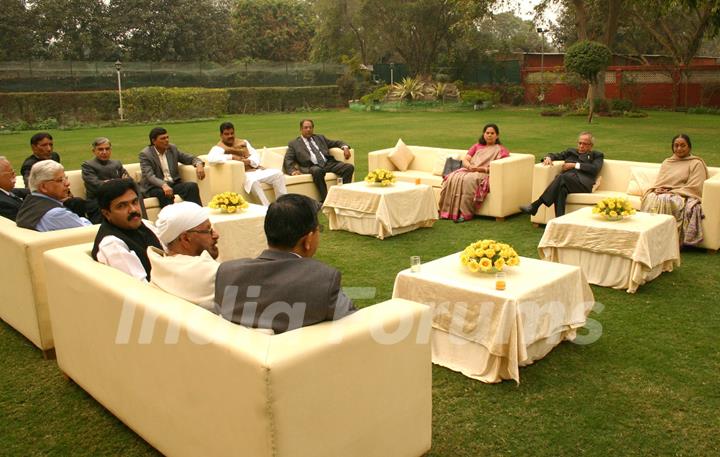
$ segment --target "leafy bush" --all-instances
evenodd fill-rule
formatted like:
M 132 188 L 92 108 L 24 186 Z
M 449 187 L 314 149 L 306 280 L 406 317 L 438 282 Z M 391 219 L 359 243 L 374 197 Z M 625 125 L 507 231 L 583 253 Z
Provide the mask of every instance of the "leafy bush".
M 410 101 L 422 98 L 424 94 L 423 91 L 423 83 L 419 78 L 406 77 L 400 82 L 394 84 L 392 90 L 402 100 Z
M 602 70 L 606 68 L 610 61 L 611 56 L 611 52 L 608 47 L 601 43 L 593 41 L 583 40 L 572 45 L 566 52 L 564 60 L 565 67 L 568 72 L 576 73 L 584 80 L 589 83 L 595 82 L 598 73 Z
M 311 87 L 279 87 L 237 88 L 227 89 L 228 99 L 226 113 L 231 114 L 282 111 L 292 111 L 299 108 L 338 107 L 343 106 L 345 102 L 339 97 L 337 86 L 313 86 Z
M 610 107 L 612 111 L 622 111 L 620 112 L 629 111 L 633 111 L 633 103 L 631 100 L 623 99 L 611 99 L 610 102 Z
M 178 119 L 186 119 L 204 117 L 216 117 L 225 113 L 228 105 L 228 95 L 225 89 L 178 88 L 148 87 L 148 88 L 129 89 L 125 93 L 125 110 L 127 119 L 135 121 Z
M 608 113 L 610 112 L 610 108 L 608 100 L 603 98 L 595 98 L 593 104 L 594 108 L 594 112 L 599 113 Z
M 693 107 L 695 108 L 690 108 L 686 111 L 690 114 L 712 114 L 716 115 L 720 114 L 720 108 L 704 107 Z
M 58 124 L 63 125 L 72 120 L 87 122 L 102 120 L 108 120 L 117 118 L 118 97 L 117 92 L 109 91 L 83 92 L 19 93 L 0 93 L 0 118 L 8 122 L 23 121 L 29 124 L 33 124 L 53 118 Z
M 492 104 L 494 104 L 498 102 L 500 98 L 498 93 L 492 91 L 486 90 L 467 90 L 461 92 L 461 98 L 465 103 L 474 104 L 483 104 L 486 102 Z
M 388 85 L 384 85 L 378 87 L 372 92 L 361 97 L 360 100 L 364 105 L 369 106 L 373 104 L 375 100 L 382 101 L 386 96 L 393 86 Z
M 520 85 L 511 85 L 507 86 L 502 86 L 500 94 L 500 99 L 503 103 L 507 103 L 516 106 L 523 104 L 525 99 L 525 90 L 524 86 Z

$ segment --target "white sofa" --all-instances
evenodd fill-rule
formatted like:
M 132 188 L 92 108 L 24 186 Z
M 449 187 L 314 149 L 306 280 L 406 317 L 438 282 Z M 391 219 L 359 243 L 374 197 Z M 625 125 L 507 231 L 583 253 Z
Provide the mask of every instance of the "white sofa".
M 48 306 L 47 280 L 51 277 L 62 277 L 62 272 L 54 271 L 46 271 L 43 261 L 43 253 L 50 249 L 93 241 L 97 232 L 98 226 L 76 228 L 43 233 L 17 227 L 13 221 L 0 216 L 0 251 L 4 260 L 0 263 L 0 276 L 3 282 L 0 292 L 0 318 L 27 338 L 35 345 L 42 350 L 45 356 L 49 356 L 54 345 Z
M 571 212 L 587 206 L 593 206 L 602 199 L 608 197 L 626 197 L 636 209 L 640 209 L 641 196 L 646 188 L 651 187 L 658 172 L 661 164 L 657 163 L 638 162 L 606 159 L 599 175 L 600 179 L 596 190 L 591 193 L 572 193 L 568 195 L 566 208 L 566 212 Z M 702 205 L 705 218 L 702 224 L 704 236 L 704 240 L 699 246 L 715 252 L 720 246 L 720 167 L 708 167 L 709 177 L 704 183 Z M 557 175 L 561 172 L 563 161 L 555 161 L 552 166 L 545 166 L 541 164 L 536 164 L 533 171 L 532 188 L 532 197 L 533 201 L 538 198 Z M 545 224 L 555 217 L 554 206 L 549 207 L 541 206 L 537 214 L 531 217 L 531 221 L 536 224 Z
M 535 157 L 529 154 L 511 153 L 509 157 L 491 162 L 490 167 L 490 192 L 476 214 L 482 216 L 494 217 L 498 220 L 503 220 L 507 216 L 520 212 L 518 207 L 530 202 L 532 173 Z M 396 148 L 390 148 L 369 152 L 368 157 L 368 171 L 383 168 L 393 171 L 399 181 L 414 182 L 417 178 L 424 184 L 432 186 L 438 202 L 443 181 L 442 174 L 443 166 L 448 156 L 459 160 L 467 154 L 467 150 L 453 149 L 408 145 L 414 156 L 406 171 L 400 171 L 391 161 L 388 156 Z
M 284 177 L 288 193 L 293 193 L 305 195 L 314 199 L 319 199 L 319 194 L 310 174 L 302 174 L 293 176 L 285 174 Z M 261 159 L 261 166 L 282 171 L 284 158 L 287 148 L 285 145 L 280 147 L 262 148 L 257 149 Z M 244 167 L 235 167 L 227 172 L 233 176 L 228 176 L 228 181 L 232 182 L 233 190 L 241 194 L 249 201 L 255 203 L 261 203 L 253 196 L 249 195 L 244 191 L 245 175 Z M 350 149 L 351 157 L 345 160 L 343 151 L 338 148 L 330 148 L 330 152 L 336 160 L 347 163 L 354 164 L 354 159 L 355 155 L 354 150 Z M 272 186 L 263 182 L 262 187 L 269 201 L 272 202 L 276 199 Z M 333 173 L 326 173 L 325 180 L 328 188 L 336 184 L 338 176 Z M 211 167 L 216 167 L 221 168 L 230 163 L 239 164 L 240 162 L 229 161 L 224 163 L 211 165 Z
M 322 323 L 277 335 L 269 335 L 231 323 L 210 312 L 90 259 L 89 244 L 54 250 L 45 254 L 46 268 L 63 273 L 49 277 L 50 309 L 54 330 L 58 365 L 63 372 L 163 454 L 170 456 L 202 456 L 385 457 L 418 457 L 429 450 L 431 437 L 431 362 L 429 341 L 430 317 L 427 306 L 404 300 L 392 300 L 362 309 L 339 321 Z

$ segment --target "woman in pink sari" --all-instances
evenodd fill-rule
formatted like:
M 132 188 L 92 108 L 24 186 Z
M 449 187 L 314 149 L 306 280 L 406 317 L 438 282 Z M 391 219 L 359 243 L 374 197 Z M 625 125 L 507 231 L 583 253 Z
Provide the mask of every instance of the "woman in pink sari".
M 491 161 L 509 156 L 509 152 L 499 141 L 499 128 L 494 124 L 486 124 L 483 129 L 483 133 L 476 144 L 471 147 L 462 161 L 463 167 L 446 176 L 441 190 L 439 206 L 441 219 L 451 219 L 455 222 L 461 222 L 472 219 L 475 211 L 481 205 L 489 191 L 489 173 Z

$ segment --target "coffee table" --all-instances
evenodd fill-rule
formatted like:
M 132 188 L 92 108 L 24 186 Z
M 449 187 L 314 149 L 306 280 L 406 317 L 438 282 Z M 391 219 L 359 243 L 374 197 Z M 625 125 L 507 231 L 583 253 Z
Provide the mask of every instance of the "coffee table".
M 267 208 L 261 205 L 250 204 L 244 212 L 229 214 L 211 210 L 210 220 L 214 228 L 220 236 L 218 242 L 219 255 L 218 262 L 240 258 L 256 257 L 268 246 L 264 230 L 264 221 Z
M 483 382 L 496 383 L 508 378 L 520 382 L 519 368 L 542 358 L 561 342 L 575 338 L 577 329 L 584 326 L 587 316 L 594 304 L 593 294 L 579 267 L 547 262 L 521 257 L 520 266 L 506 269 L 506 289 L 502 291 L 495 290 L 495 274 L 471 273 L 459 261 L 460 252 L 421 265 L 420 272 L 402 271 L 396 276 L 392 297 L 403 298 L 429 305 L 432 309 L 432 325 L 431 336 L 433 362 Z
M 344 230 L 364 235 L 375 236 L 380 239 L 411 231 L 421 227 L 431 227 L 438 218 L 438 209 L 432 187 L 427 185 L 398 182 L 391 186 L 385 187 L 370 185 L 364 182 L 356 182 L 330 188 L 322 210 L 328 216 L 330 230 Z
M 635 293 L 639 286 L 654 279 L 662 273 L 671 271 L 681 263 L 678 236 L 675 219 L 669 215 L 638 212 L 629 218 L 618 221 L 607 221 L 592 213 L 592 207 L 587 207 L 551 220 L 547 224 L 538 248 L 540 259 L 580 266 L 591 284 L 620 289 L 626 289 L 628 293 Z

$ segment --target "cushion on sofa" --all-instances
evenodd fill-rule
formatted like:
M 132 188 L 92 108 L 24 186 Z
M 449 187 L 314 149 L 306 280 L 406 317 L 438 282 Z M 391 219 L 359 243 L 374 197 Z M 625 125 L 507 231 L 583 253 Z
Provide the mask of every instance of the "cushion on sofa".
M 394 150 L 388 155 L 389 159 L 398 170 L 402 171 L 406 171 L 414 158 L 414 154 L 400 138 L 399 138 Z
M 265 168 L 268 168 L 281 170 L 283 169 L 284 155 L 281 154 L 266 148 L 261 149 L 261 158 L 260 165 Z
M 650 188 L 654 185 L 656 179 L 660 168 L 638 167 L 631 167 L 630 172 L 631 174 L 626 193 L 630 195 L 641 196 Z

